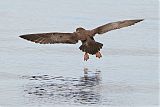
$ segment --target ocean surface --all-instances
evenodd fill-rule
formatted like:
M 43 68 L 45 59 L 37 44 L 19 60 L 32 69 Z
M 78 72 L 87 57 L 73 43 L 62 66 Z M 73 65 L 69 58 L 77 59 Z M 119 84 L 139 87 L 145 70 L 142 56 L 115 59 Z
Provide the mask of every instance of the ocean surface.
M 119 1 L 115 0 L 46 0 L 0 0 L 0 107 L 43 107 L 88 106 L 119 106 L 124 107 L 158 106 L 159 102 L 159 88 L 158 77 L 159 73 L 158 68 L 158 35 L 159 37 L 158 28 L 159 21 L 158 14 L 158 1 L 154 0 L 123 0 Z M 95 39 L 104 44 L 102 51 L 101 49 L 102 57 L 103 58 L 99 59 L 91 55 L 89 60 L 87 62 L 83 61 L 83 53 L 78 49 L 82 42 L 72 45 L 64 44 L 44 45 L 36 44 L 19 38 L 19 35 L 31 33 L 54 32 L 74 32 L 77 27 L 83 27 L 87 29 L 92 29 L 98 26 L 111 22 L 123 20 L 126 19 L 146 19 L 143 21 L 133 26 L 109 32 L 105 34 L 96 36 Z

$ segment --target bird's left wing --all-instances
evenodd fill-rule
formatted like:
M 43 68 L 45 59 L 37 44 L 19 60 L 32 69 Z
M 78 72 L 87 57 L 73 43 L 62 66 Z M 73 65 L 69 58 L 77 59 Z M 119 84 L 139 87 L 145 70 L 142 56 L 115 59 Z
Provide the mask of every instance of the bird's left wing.
M 121 28 L 130 26 L 135 24 L 136 23 L 137 23 L 144 20 L 145 19 L 137 19 L 133 20 L 126 20 L 114 22 L 103 25 L 96 28 L 91 31 L 95 33 L 93 34 L 102 34 L 112 30 L 120 29 Z
M 61 43 L 72 44 L 76 44 L 78 41 L 77 37 L 75 33 L 40 33 L 36 34 L 31 34 L 21 35 L 20 37 L 27 40 L 37 43 L 44 44 L 50 44 Z

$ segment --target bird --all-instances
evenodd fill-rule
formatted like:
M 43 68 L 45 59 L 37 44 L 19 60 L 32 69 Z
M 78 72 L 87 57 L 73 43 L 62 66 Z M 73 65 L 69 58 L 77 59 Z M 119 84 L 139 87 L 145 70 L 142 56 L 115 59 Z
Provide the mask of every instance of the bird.
M 101 52 L 99 51 L 102 49 L 103 45 L 102 43 L 95 41 L 94 37 L 96 36 L 94 35 L 101 35 L 107 32 L 118 29 L 130 26 L 135 24 L 136 23 L 143 21 L 145 19 L 134 19 L 130 20 L 127 20 L 117 21 L 105 24 L 90 30 L 86 29 L 82 27 L 78 27 L 74 32 L 70 33 L 52 32 L 48 33 L 44 33 L 28 34 L 18 36 L 29 41 L 42 44 L 54 44 L 58 43 L 67 44 L 75 44 L 79 42 L 77 41 L 81 41 L 82 43 L 82 44 L 79 48 L 83 53 L 84 51 L 84 61 L 87 61 L 89 58 L 89 54 L 92 55 L 96 55 L 97 58 L 101 58 L 102 56 Z

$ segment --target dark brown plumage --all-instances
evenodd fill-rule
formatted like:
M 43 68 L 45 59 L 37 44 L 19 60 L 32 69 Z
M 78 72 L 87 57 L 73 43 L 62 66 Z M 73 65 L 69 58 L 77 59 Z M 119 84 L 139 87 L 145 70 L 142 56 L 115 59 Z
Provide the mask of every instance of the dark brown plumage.
M 20 37 L 27 40 L 37 43 L 44 44 L 50 44 L 59 43 L 63 43 L 74 44 L 78 42 L 78 40 L 76 38 L 76 34 L 74 33 L 41 33 L 37 34 L 31 34 L 21 35 Z
M 97 34 L 103 34 L 109 31 L 126 27 L 133 25 L 139 22 L 144 20 L 142 19 L 137 19 L 135 20 L 127 20 L 115 22 L 110 23 L 103 25 L 91 30 L 86 30 L 83 28 L 77 28 L 75 32 L 71 33 L 60 33 L 56 32 L 50 33 L 45 33 L 31 34 L 21 35 L 20 37 L 27 40 L 37 43 L 44 44 L 52 44 L 59 43 L 74 44 L 78 43 L 79 40 L 81 40 L 82 44 L 79 48 L 81 50 L 84 52 L 85 52 L 84 60 L 88 61 L 89 57 L 88 53 L 94 55 L 92 54 L 96 54 L 96 57 L 100 58 L 101 57 L 102 57 L 101 53 L 99 52 L 101 48 L 102 50 L 103 44 L 95 41 L 93 37 Z

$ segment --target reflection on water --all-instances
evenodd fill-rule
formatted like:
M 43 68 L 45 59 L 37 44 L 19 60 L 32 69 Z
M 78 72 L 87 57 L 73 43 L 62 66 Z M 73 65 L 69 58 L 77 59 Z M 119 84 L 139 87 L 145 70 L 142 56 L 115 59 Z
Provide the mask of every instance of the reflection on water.
M 101 102 L 101 96 L 99 90 L 95 87 L 101 83 L 101 80 L 100 71 L 94 71 L 96 72 L 89 71 L 85 67 L 84 72 L 84 76 L 79 78 L 69 77 L 58 76 L 56 77 L 48 75 L 27 76 L 23 77 L 30 80 L 30 81 L 31 82 L 24 86 L 25 97 L 29 98 L 30 102 L 34 103 L 38 102 L 39 103 L 43 103 L 62 104 L 64 103 L 69 104 L 97 104 Z

